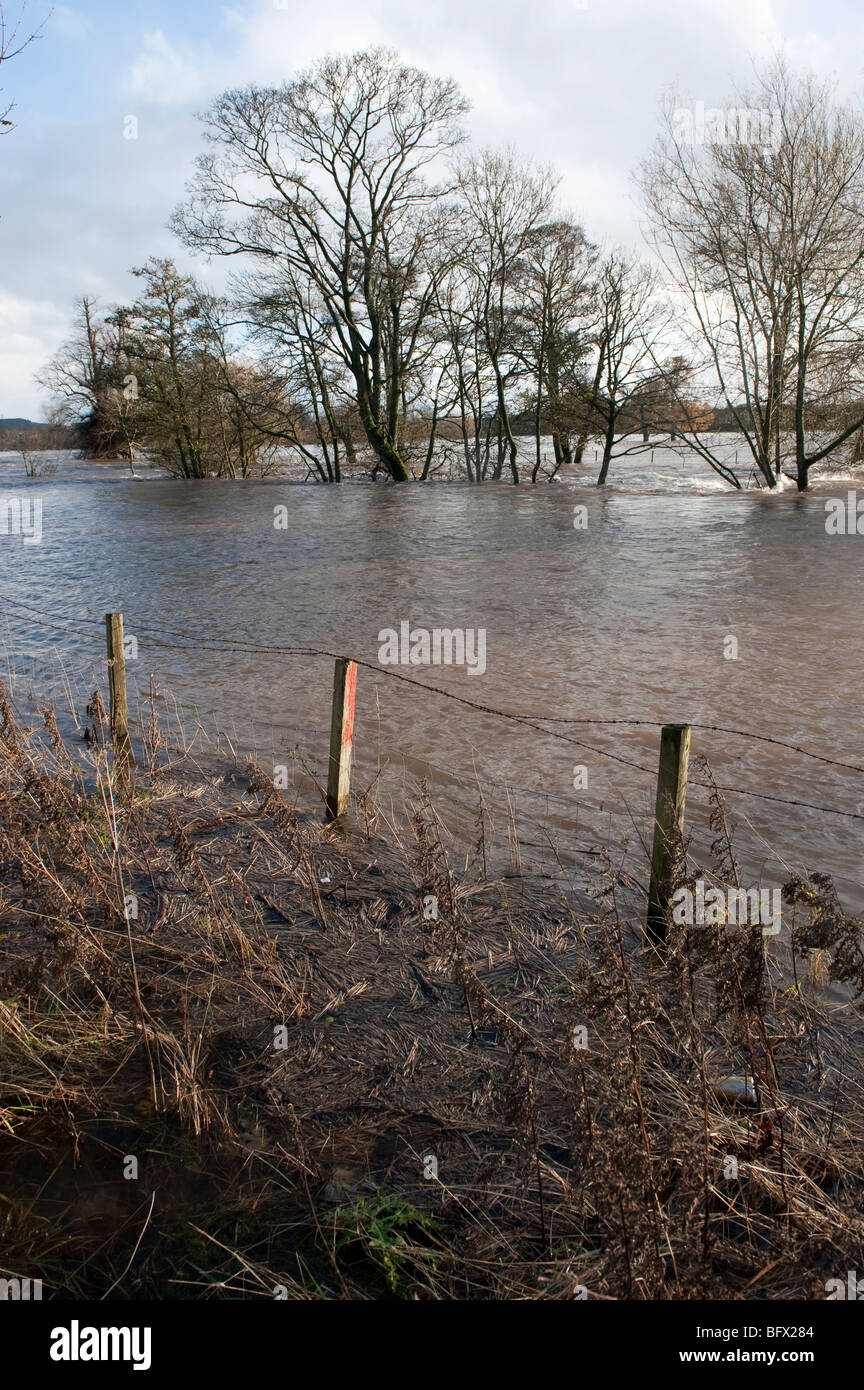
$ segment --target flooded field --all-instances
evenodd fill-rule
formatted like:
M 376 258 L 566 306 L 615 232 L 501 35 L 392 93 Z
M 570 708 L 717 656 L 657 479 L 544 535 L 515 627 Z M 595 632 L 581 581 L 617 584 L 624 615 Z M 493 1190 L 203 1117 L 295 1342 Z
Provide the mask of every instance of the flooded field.
M 278 477 L 242 483 L 177 481 L 138 466 L 78 465 L 60 457 L 53 472 L 27 479 L 9 454 L 0 461 L 0 495 L 41 502 L 41 541 L 0 536 L 3 668 L 63 703 L 66 683 L 78 719 L 95 678 L 105 680 L 103 614 L 121 609 L 139 652 L 129 669 L 133 705 L 155 676 L 163 718 L 182 723 L 187 739 L 222 729 L 236 747 L 320 777 L 326 759 L 332 671 L 331 657 L 289 652 L 298 646 L 365 660 L 358 687 L 356 790 L 376 780 L 376 796 L 399 796 L 425 778 L 455 831 L 473 834 L 481 791 L 502 843 L 515 820 L 525 865 L 572 865 L 583 850 L 605 844 L 640 877 L 651 819 L 660 723 L 683 722 L 742 730 L 813 751 L 820 761 L 775 744 L 696 727 L 692 752 L 706 754 L 728 797 L 744 857 L 763 878 L 795 865 L 833 873 L 849 906 L 861 905 L 864 776 L 844 764 L 861 765 L 864 671 L 861 629 L 862 537 L 826 534 L 826 497 L 847 495 L 853 479 L 825 479 L 808 495 L 733 492 L 706 468 L 669 451 L 648 451 L 613 466 L 612 486 L 598 492 L 586 471 L 537 488 L 440 482 L 427 486 L 298 486 Z M 485 671 L 472 673 L 464 666 L 380 666 L 380 632 L 403 625 L 485 632 Z M 493 710 L 527 716 L 537 729 L 394 680 L 393 671 Z M 692 786 L 687 817 L 698 847 L 707 840 L 705 791 Z

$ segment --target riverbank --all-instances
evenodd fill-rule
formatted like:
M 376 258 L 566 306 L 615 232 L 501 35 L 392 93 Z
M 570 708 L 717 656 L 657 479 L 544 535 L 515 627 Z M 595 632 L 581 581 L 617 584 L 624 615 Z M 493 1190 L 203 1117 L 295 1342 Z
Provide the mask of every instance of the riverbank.
M 595 901 L 486 874 L 483 835 L 457 864 L 437 808 L 421 796 L 412 818 L 396 820 L 368 794 L 343 825 L 327 826 L 313 797 L 288 801 L 260 768 L 169 756 L 150 729 L 131 799 L 116 783 L 101 744 L 99 707 L 90 709 L 91 753 L 83 760 L 54 730 L 23 721 L 6 702 L 0 715 L 0 1162 L 4 1275 L 43 1279 L 46 1298 L 287 1297 L 293 1299 L 823 1298 L 826 1282 L 862 1265 L 861 1008 L 827 1001 L 821 984 L 854 963 L 855 926 L 831 913 L 828 892 L 814 877 L 786 918 L 800 954 L 794 984 L 763 951 L 761 935 L 681 930 L 661 962 L 643 948 L 640 893 L 610 867 Z M 739 1106 L 716 1092 L 719 1078 L 752 1075 L 755 1105 Z

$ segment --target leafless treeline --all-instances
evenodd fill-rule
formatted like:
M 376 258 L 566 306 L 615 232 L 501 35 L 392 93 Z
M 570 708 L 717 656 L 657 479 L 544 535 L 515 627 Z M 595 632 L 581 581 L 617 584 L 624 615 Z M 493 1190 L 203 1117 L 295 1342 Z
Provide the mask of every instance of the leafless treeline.
M 771 111 L 771 139 L 694 142 L 669 101 L 655 152 L 639 177 L 657 258 L 599 249 L 557 201 L 555 174 L 506 150 L 473 150 L 461 125 L 468 105 L 455 83 L 403 65 L 395 53 L 378 49 L 324 60 L 281 88 L 248 87 L 223 93 L 203 117 L 207 147 L 172 226 L 189 249 L 234 262 L 227 298 L 215 298 L 168 260 L 153 260 L 137 271 L 143 292 L 134 304 L 103 313 L 85 301 L 75 333 L 42 377 L 66 417 L 79 420 L 90 452 L 134 454 L 138 446 L 186 476 L 266 472 L 286 446 L 302 454 L 312 475 L 330 482 L 361 466 L 399 481 L 434 475 L 443 455 L 457 456 L 468 479 L 550 477 L 596 440 L 603 484 L 613 460 L 655 434 L 683 440 L 736 486 L 740 480 L 714 451 L 709 428 L 722 422 L 742 432 L 754 466 L 769 487 L 789 468 L 804 488 L 814 463 L 850 452 L 864 422 L 864 124 L 826 88 L 776 63 L 759 78 L 750 106 Z M 519 436 L 534 436 L 529 464 L 516 444 Z

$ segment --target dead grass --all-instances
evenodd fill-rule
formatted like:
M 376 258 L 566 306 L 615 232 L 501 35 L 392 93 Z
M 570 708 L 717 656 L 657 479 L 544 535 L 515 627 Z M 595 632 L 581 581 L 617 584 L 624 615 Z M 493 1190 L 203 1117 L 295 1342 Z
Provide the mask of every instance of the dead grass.
M 132 797 L 118 794 L 95 722 L 87 757 L 66 748 L 48 711 L 42 727 L 27 727 L 0 698 L 0 1226 L 3 1274 L 43 1279 L 48 1297 L 288 1297 L 298 1299 L 640 1299 L 824 1297 L 824 1282 L 863 1264 L 861 1015 L 857 1002 L 827 1003 L 818 975 L 848 971 L 854 933 L 822 880 L 790 887 L 797 975 L 763 958 L 761 936 L 680 929 L 661 958 L 645 948 L 638 925 L 641 903 L 608 871 L 605 893 L 589 913 L 553 888 L 529 891 L 519 877 L 487 880 L 485 845 L 455 874 L 435 809 L 422 799 L 410 824 L 392 825 L 368 798 L 348 829 L 324 826 L 318 806 L 287 805 L 260 767 L 201 768 L 161 753 L 154 723 Z M 731 1072 L 752 1076 L 758 1103 L 739 1109 L 717 1097 L 712 1083 Z

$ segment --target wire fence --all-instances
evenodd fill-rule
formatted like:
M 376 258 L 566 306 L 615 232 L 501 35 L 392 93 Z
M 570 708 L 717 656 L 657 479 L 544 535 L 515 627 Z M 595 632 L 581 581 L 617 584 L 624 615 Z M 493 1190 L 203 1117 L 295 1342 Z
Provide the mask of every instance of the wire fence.
M 434 698 L 453 703 L 476 714 L 538 733 L 547 739 L 564 743 L 624 766 L 653 781 L 658 771 L 619 752 L 593 744 L 560 727 L 659 731 L 663 721 L 653 718 L 548 715 L 499 708 L 350 653 L 305 645 L 285 645 L 233 639 L 182 630 L 167 623 L 142 618 L 135 621 L 135 631 L 153 647 L 182 655 L 191 649 L 221 655 L 235 654 L 250 658 L 292 657 L 350 661 L 382 678 Z M 720 724 L 687 721 L 691 729 L 779 749 L 788 754 L 859 776 L 864 774 L 864 767 L 762 732 Z M 48 615 L 34 605 L 13 595 L 0 594 L 5 616 L 51 631 L 60 631 L 80 638 L 82 629 L 98 629 L 104 641 L 104 621 L 87 614 Z M 716 782 L 692 779 L 688 785 L 854 821 L 864 821 L 863 812 Z M 519 786 L 511 782 L 485 779 L 486 784 L 573 808 L 571 800 L 542 789 Z M 418 754 L 417 760 L 464 785 L 463 776 Z M 68 672 L 72 674 L 94 670 L 94 659 Z M 198 707 L 177 699 L 178 706 L 197 711 Z M 279 732 L 279 725 L 265 724 L 272 732 Z

